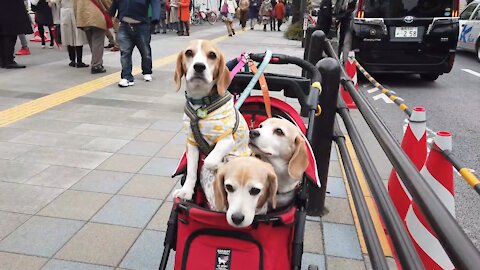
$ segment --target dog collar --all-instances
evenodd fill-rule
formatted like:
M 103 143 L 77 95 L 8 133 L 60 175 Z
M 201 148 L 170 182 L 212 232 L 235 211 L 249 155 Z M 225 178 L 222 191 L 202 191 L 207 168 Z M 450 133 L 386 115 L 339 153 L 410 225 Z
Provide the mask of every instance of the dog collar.
M 211 95 L 196 99 L 194 98 L 188 97 L 186 93 L 185 94 L 186 98 L 188 102 L 189 102 L 193 105 L 209 106 L 220 98 L 222 98 L 217 94 L 219 93 L 214 93 Z

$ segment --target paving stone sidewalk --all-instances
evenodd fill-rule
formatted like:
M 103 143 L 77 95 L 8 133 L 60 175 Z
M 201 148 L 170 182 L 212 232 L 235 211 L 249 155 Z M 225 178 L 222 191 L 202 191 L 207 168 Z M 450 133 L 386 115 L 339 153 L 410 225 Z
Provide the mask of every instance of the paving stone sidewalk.
M 174 91 L 172 63 L 154 71 L 154 82 L 146 83 L 138 78 L 134 87 L 122 88 L 113 85 L 6 126 L 0 128 L 0 270 L 69 269 L 101 270 L 106 269 L 157 269 L 160 260 L 167 219 L 172 205 L 170 192 L 180 184 L 170 176 L 183 150 L 184 136 L 181 130 L 184 96 Z M 335 149 L 332 149 L 326 205 L 330 213 L 321 218 L 309 217 L 306 226 L 304 265 L 317 264 L 322 269 L 367 269 L 359 243 Z M 18 71 L 0 72 L 0 81 L 5 82 L 0 90 L 0 108 L 5 109 L 95 78 L 66 68 L 61 63 L 48 63 L 48 67 L 52 72 L 42 73 L 44 66 Z M 261 52 L 268 48 L 276 52 L 299 56 L 303 55 L 299 42 L 285 40 L 280 32 L 265 32 L 256 30 L 239 33 L 234 37 L 223 41 L 218 44 L 230 60 L 244 51 Z M 184 36 L 152 40 L 155 59 L 176 52 L 186 44 Z M 213 38 L 226 33 L 224 27 L 217 26 L 210 28 L 195 28 L 191 38 Z M 119 71 L 119 54 L 106 54 L 105 61 L 109 71 Z M 288 66 L 270 66 L 267 71 L 299 75 L 301 70 Z M 50 82 L 50 87 L 37 87 L 35 80 L 17 80 L 27 75 Z M 59 80 L 57 70 L 65 78 L 76 78 L 71 80 Z M 135 54 L 135 61 L 138 65 L 139 54 Z

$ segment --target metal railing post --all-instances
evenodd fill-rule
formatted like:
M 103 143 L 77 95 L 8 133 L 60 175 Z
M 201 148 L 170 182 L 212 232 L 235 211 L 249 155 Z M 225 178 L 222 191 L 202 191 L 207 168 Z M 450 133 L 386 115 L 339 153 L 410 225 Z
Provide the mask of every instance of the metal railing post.
M 324 46 L 326 37 L 323 31 L 316 29 L 313 25 L 307 29 L 306 44 L 304 52 L 304 59 L 313 64 L 316 65 L 319 60 L 323 58 Z M 302 77 L 306 77 L 308 73 L 302 68 Z
M 318 101 L 321 108 L 321 114 L 315 118 L 313 134 L 315 136 L 312 142 L 312 147 L 316 160 L 321 186 L 320 188 L 313 187 L 308 189 L 309 201 L 307 211 L 309 215 L 319 216 L 322 214 L 325 202 L 325 198 L 329 165 L 335 118 L 336 112 L 338 92 L 340 80 L 340 68 L 337 62 L 331 58 L 326 58 L 319 61 L 316 66 L 322 75 L 322 91 Z M 315 32 L 312 36 L 312 41 L 311 45 L 316 43 L 316 39 L 321 39 L 326 36 L 322 32 Z

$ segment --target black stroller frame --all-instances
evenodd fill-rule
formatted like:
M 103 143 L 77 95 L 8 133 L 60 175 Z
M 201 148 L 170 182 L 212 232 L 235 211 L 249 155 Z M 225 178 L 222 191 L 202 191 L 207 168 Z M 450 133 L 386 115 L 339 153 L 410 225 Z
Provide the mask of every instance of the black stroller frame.
M 324 205 L 326 184 L 329 164 L 337 99 L 339 79 L 328 75 L 333 72 L 327 67 L 317 67 L 307 61 L 300 58 L 279 54 L 273 54 L 269 64 L 281 65 L 292 64 L 300 67 L 307 77 L 264 73 L 270 91 L 283 91 L 286 97 L 298 99 L 301 106 L 300 116 L 307 118 L 307 127 L 306 138 L 311 144 L 316 161 L 321 186 L 320 188 L 304 175 L 301 186 L 295 200 L 296 206 L 294 236 L 292 250 L 291 269 L 301 269 L 305 225 L 307 213 L 314 216 L 320 216 Z M 159 268 L 161 270 L 166 269 L 171 249 L 176 250 L 177 225 L 178 221 L 178 209 L 172 209 L 168 222 L 168 227 L 166 233 L 162 258 Z M 233 79 L 228 90 L 235 95 L 240 95 L 252 78 L 252 73 L 239 72 Z M 252 61 L 261 62 L 266 54 L 249 54 Z M 254 222 L 262 222 L 261 217 L 256 215 Z M 329 78 L 322 78 L 324 71 Z M 258 82 L 253 89 L 260 89 Z M 317 269 L 314 265 L 308 269 Z M 182 181 L 186 178 L 184 174 Z M 323 71 L 321 75 L 319 69 Z

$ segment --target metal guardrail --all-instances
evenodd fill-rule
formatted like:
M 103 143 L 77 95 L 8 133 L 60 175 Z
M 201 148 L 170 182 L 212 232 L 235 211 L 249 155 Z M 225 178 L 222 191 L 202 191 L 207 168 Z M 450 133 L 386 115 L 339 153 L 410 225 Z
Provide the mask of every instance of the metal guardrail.
M 345 72 L 332 46 L 329 41 L 324 41 L 319 48 L 311 45 L 326 36 L 316 30 L 311 37 L 307 37 L 306 48 L 310 49 L 306 55 L 307 59 L 319 67 L 320 63 L 318 58 L 322 58 L 323 51 L 336 62 L 340 69 L 341 84 L 349 92 L 366 122 L 410 193 L 434 231 L 446 252 L 457 269 L 478 269 L 480 262 L 480 254 L 460 226 L 441 202 L 410 160 L 381 119 L 365 98 L 362 93 L 356 90 L 351 80 Z M 380 211 L 379 211 L 391 238 L 400 263 L 404 269 L 424 269 L 424 268 L 400 219 L 373 163 L 346 107 L 340 98 L 337 112 L 341 115 L 358 156 L 362 169 L 366 176 L 369 187 Z M 362 210 L 358 212 L 361 226 L 367 228 L 363 230 L 373 269 L 384 269 L 382 259 L 383 253 L 379 253 L 373 230 L 368 230 L 369 216 Z M 342 139 L 336 131 L 334 139 L 338 142 L 342 160 L 346 154 L 342 146 Z M 361 207 L 361 199 L 355 198 L 355 205 Z M 355 177 L 348 173 L 348 181 L 356 181 Z M 346 169 L 350 171 L 347 159 L 344 163 Z M 356 185 L 352 183 L 352 196 Z
M 448 150 L 437 149 L 451 163 L 460 174 L 467 183 L 480 195 L 480 181 L 470 168 L 465 166 L 458 160 L 454 157 L 452 152 Z M 403 99 L 400 98 L 394 93 L 390 90 L 386 88 L 371 76 L 361 65 L 355 58 L 353 61 L 356 66 L 365 77 L 377 88 L 398 106 L 403 111 L 410 117 L 412 113 L 409 107 L 405 104 Z M 435 134 L 436 133 L 428 129 L 426 130 Z

